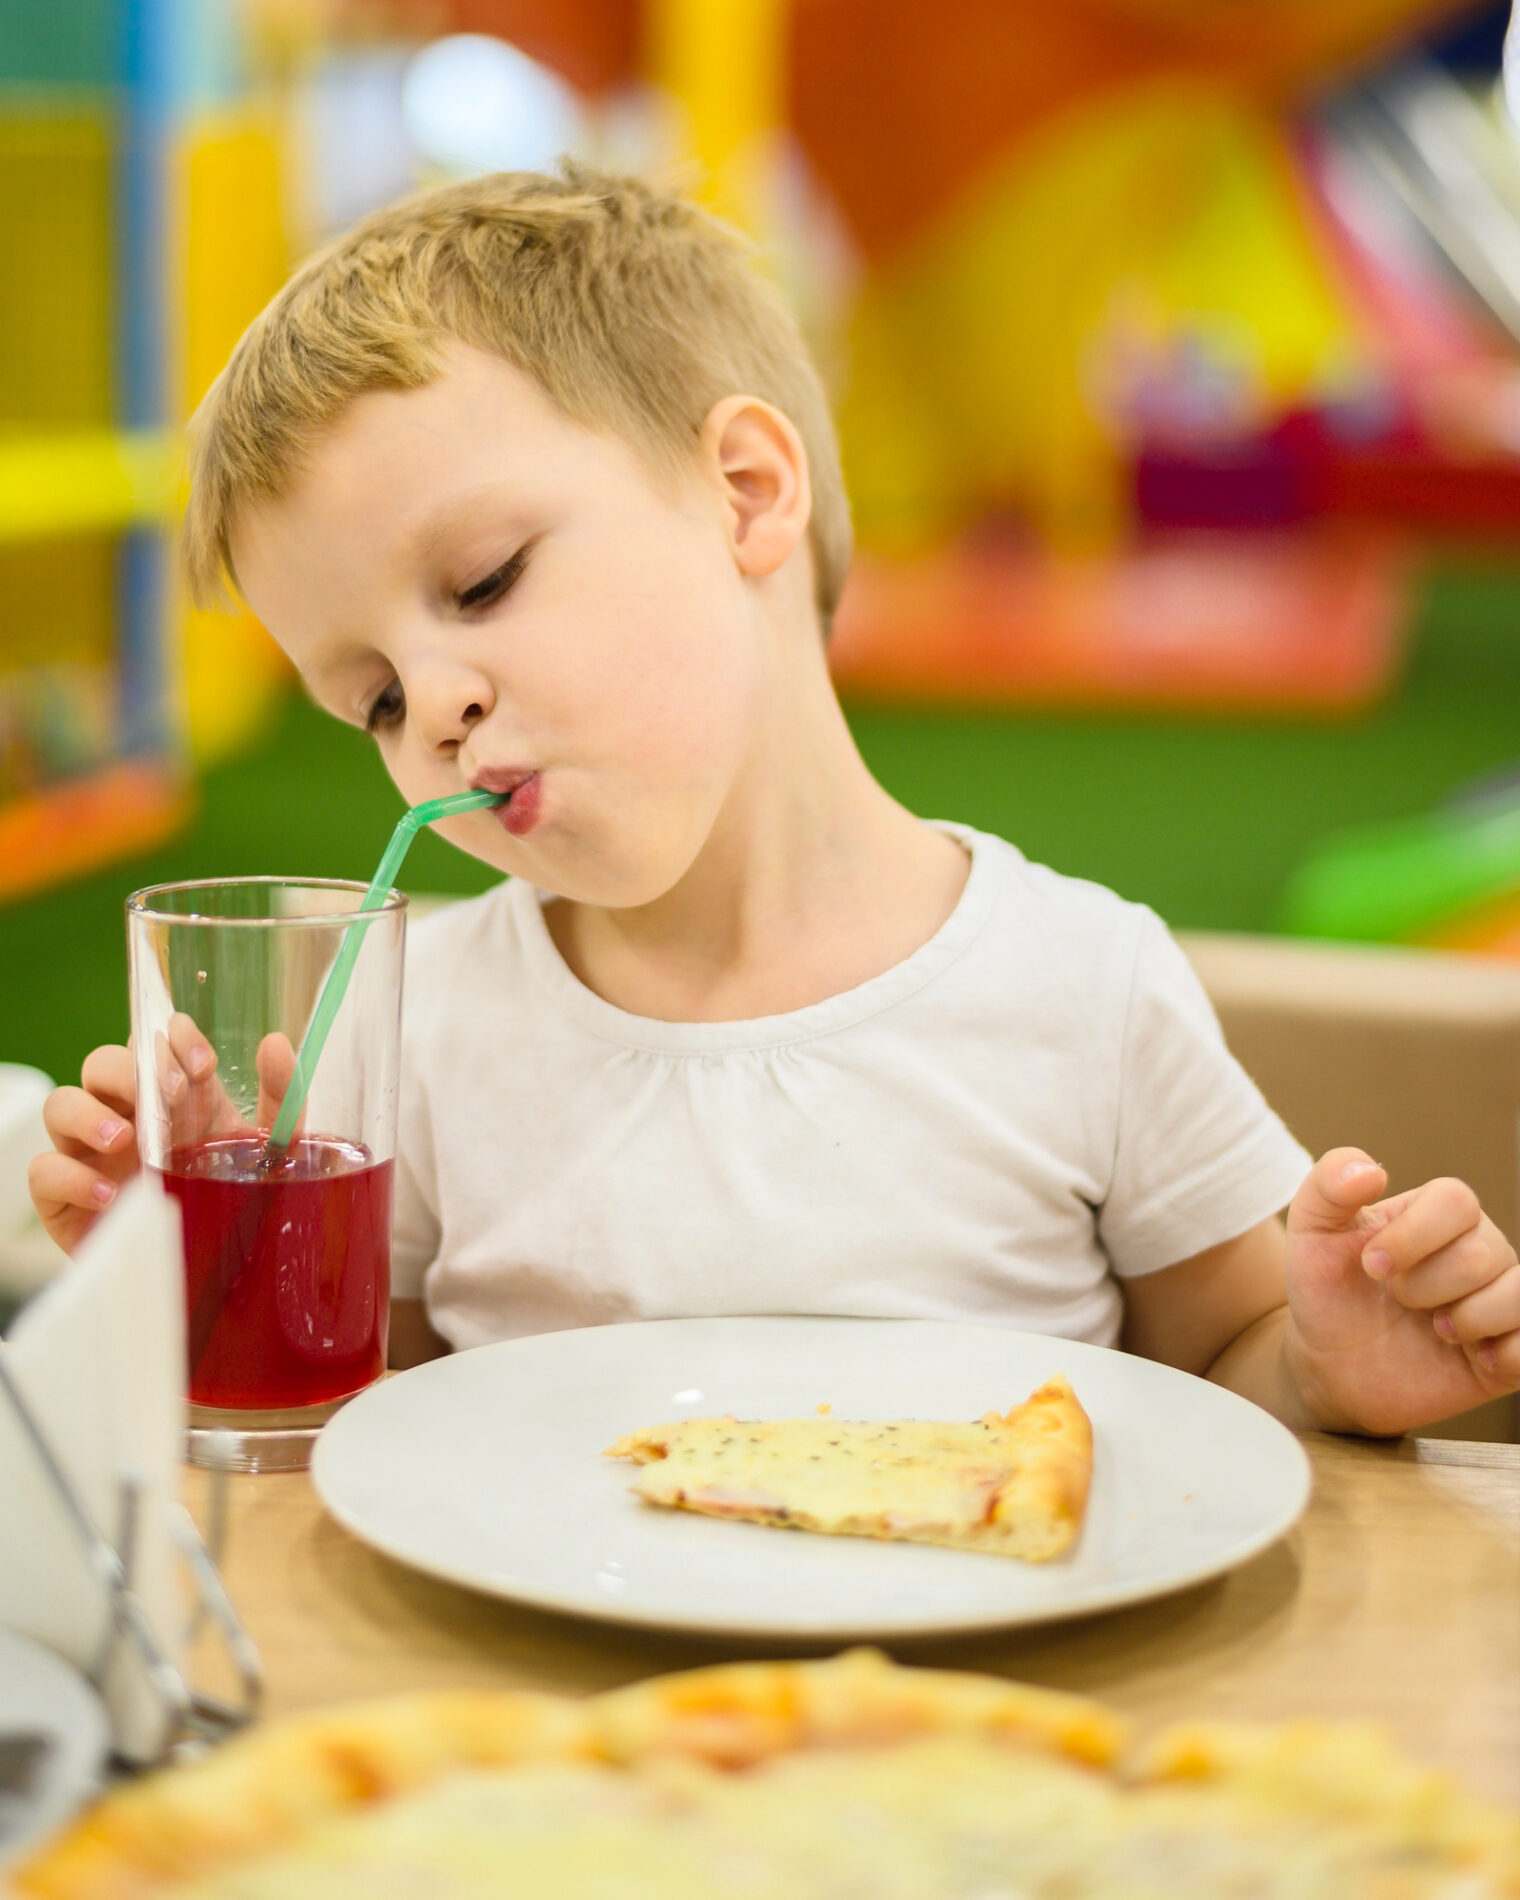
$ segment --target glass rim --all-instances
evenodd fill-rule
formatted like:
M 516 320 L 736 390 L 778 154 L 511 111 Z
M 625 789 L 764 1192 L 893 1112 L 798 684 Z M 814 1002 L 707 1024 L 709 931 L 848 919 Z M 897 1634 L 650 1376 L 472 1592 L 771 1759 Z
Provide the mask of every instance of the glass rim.
M 170 924 L 262 929 L 325 928 L 349 925 L 362 915 L 375 918 L 404 913 L 409 902 L 407 895 L 393 886 L 379 905 L 367 913 L 358 909 L 289 916 L 238 916 L 159 909 L 152 901 L 170 892 L 218 891 L 236 887 L 283 887 L 319 891 L 341 891 L 365 896 L 370 886 L 357 880 L 275 875 L 249 875 L 217 878 L 172 880 L 140 888 L 126 897 L 125 908 L 128 919 L 137 918 Z

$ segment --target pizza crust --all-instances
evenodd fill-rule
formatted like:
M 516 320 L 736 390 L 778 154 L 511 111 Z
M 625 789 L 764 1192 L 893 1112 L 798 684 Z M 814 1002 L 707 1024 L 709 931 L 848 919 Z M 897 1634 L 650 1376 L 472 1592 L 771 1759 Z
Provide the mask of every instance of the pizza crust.
M 874 1747 L 912 1736 L 947 1733 L 976 1734 L 1024 1744 L 1097 1768 L 1113 1764 L 1129 1739 L 1128 1724 L 1104 1705 L 1079 1695 L 963 1672 L 901 1668 L 873 1649 L 855 1649 L 824 1662 L 760 1662 L 727 1664 L 652 1679 L 600 1695 L 593 1704 L 600 1748 L 610 1760 L 626 1764 L 661 1753 L 687 1754 L 726 1768 L 748 1766 L 772 1756 L 804 1749 Z
M 819 1417 L 767 1422 L 720 1418 L 691 1419 L 630 1432 L 608 1447 L 606 1455 L 640 1464 L 634 1492 L 651 1505 L 773 1526 L 823 1533 L 932 1544 L 1044 1562 L 1066 1553 L 1080 1532 L 1092 1477 L 1092 1425 L 1064 1376 L 1056 1374 L 1019 1406 L 966 1423 L 858 1422 Z

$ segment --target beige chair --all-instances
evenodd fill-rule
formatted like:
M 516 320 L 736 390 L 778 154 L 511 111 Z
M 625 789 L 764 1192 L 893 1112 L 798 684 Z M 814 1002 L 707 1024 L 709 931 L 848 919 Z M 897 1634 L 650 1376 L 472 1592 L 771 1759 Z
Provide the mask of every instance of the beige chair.
M 1210 995 L 1234 1052 L 1299 1139 L 1313 1152 L 1354 1142 L 1386 1166 L 1396 1188 L 1441 1175 L 1459 1175 L 1476 1188 L 1491 1216 L 1512 1240 L 1520 1230 L 1520 964 L 1443 953 L 1259 937 L 1183 932 L 1181 941 Z M 1520 1404 L 1513 1398 L 1491 1401 L 1426 1435 L 1520 1440 Z

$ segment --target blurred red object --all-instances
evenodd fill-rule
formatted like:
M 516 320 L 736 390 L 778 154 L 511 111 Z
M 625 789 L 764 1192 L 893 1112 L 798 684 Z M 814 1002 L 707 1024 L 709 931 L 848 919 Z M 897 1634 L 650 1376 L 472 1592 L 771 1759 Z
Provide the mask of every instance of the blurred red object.
M 1115 705 L 1256 714 L 1353 712 L 1375 701 L 1391 685 L 1401 658 L 1410 609 L 1409 561 L 1399 544 L 1376 532 L 1313 526 L 1293 530 L 1165 536 L 1126 554 L 1086 560 L 1059 556 L 995 535 L 970 536 L 942 550 L 901 561 L 862 554 L 851 571 L 830 647 L 831 668 L 841 692 L 857 699 L 922 703 Z
M 787 57 L 788 119 L 869 260 L 893 256 L 929 228 L 966 185 L 1071 104 L 1148 75 L 1195 73 L 1230 83 L 1268 103 L 1286 105 L 1364 64 L 1386 56 L 1436 22 L 1467 11 L 1460 0 L 1336 0 L 1318 7 L 1285 0 L 1062 0 L 957 0 L 949 12 L 931 13 L 917 0 L 792 0 Z M 488 32 L 509 40 L 593 97 L 643 75 L 650 0 L 413 0 L 418 25 L 427 32 Z
M 350 17 L 383 12 L 388 21 L 401 14 L 422 34 L 439 36 L 451 33 L 481 33 L 507 40 L 524 53 L 550 67 L 585 95 L 595 98 L 641 75 L 645 34 L 645 0 L 347 0 Z

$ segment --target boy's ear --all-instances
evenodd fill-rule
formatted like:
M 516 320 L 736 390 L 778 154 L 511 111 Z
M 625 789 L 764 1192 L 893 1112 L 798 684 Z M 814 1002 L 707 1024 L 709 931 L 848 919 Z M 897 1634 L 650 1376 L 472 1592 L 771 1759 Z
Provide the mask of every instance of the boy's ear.
M 701 432 L 704 458 L 721 489 L 731 545 L 737 565 L 744 574 L 760 577 L 776 572 L 805 536 L 812 506 L 806 450 L 794 425 L 776 408 L 756 397 L 725 397 L 709 414 Z

